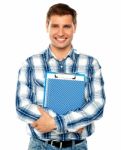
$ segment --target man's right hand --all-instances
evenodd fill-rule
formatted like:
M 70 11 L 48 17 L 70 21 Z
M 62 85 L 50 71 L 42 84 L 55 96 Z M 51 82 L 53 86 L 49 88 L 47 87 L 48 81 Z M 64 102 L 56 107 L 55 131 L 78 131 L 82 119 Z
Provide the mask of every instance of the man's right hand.
M 45 111 L 42 107 L 38 107 L 38 109 L 41 115 L 41 117 L 37 120 L 32 123 L 31 126 L 35 128 L 39 131 L 43 133 L 45 133 L 50 132 L 56 128 L 56 126 L 54 118 L 50 116 L 48 112 Z

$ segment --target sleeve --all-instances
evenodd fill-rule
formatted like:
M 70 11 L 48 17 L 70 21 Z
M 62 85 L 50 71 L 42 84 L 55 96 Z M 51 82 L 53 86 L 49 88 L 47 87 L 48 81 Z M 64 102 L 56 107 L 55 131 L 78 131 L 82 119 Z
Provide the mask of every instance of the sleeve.
M 31 83 L 32 82 L 31 79 L 31 75 L 32 69 L 29 64 L 27 60 L 26 61 L 22 67 L 21 67 L 19 71 L 18 78 L 16 94 L 16 110 L 19 117 L 19 118 L 28 123 L 31 123 L 36 120 L 40 117 L 40 114 L 37 108 L 38 107 L 37 105 L 33 103 L 33 97 L 32 97 L 33 95 Z
M 95 59 L 93 59 L 90 72 L 89 82 L 89 86 L 87 90 L 89 94 L 89 89 L 90 91 L 90 100 L 87 100 L 88 102 L 83 108 L 77 111 L 73 111 L 63 116 L 59 116 L 59 115 L 55 117 L 55 119 L 57 126 L 57 130 L 59 130 L 61 132 L 66 131 L 70 132 L 74 132 L 78 130 L 79 128 L 84 127 L 92 123 L 96 120 L 97 120 L 102 117 L 105 103 L 105 96 L 104 87 L 104 83 L 101 71 L 101 68 L 97 60 Z

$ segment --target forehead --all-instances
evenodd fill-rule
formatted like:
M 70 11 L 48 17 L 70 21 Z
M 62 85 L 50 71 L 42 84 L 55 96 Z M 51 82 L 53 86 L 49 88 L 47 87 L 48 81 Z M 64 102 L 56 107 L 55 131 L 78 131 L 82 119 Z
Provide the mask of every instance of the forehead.
M 56 24 L 60 23 L 59 24 L 61 23 L 62 24 L 72 24 L 73 23 L 72 16 L 70 15 L 64 15 L 62 16 L 58 15 L 54 15 L 50 17 L 49 23 L 50 23 L 54 24 L 52 23 Z

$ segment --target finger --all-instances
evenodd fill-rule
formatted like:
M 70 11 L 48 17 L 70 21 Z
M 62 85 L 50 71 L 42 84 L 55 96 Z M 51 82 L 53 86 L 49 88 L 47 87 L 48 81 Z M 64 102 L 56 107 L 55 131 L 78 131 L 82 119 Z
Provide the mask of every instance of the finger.
M 79 133 L 81 133 L 84 129 L 85 128 L 80 128 L 76 131 Z
M 41 115 L 45 115 L 46 114 L 45 110 L 41 107 L 39 105 L 38 109 L 41 114 Z
M 37 125 L 36 124 L 35 129 L 38 130 L 40 132 L 42 132 L 44 130 L 41 126 Z
M 35 129 L 39 131 L 42 129 L 38 126 L 36 126 Z
M 37 126 L 37 122 L 36 121 L 31 124 L 32 127 L 36 127 Z

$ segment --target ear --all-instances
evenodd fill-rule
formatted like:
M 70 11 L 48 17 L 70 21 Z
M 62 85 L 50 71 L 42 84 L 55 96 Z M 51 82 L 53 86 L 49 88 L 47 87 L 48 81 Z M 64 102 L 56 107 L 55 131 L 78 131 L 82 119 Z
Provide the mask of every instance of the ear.
M 74 24 L 74 34 L 76 32 L 77 24 Z
M 46 30 L 48 33 L 49 21 L 49 20 L 46 20 Z

